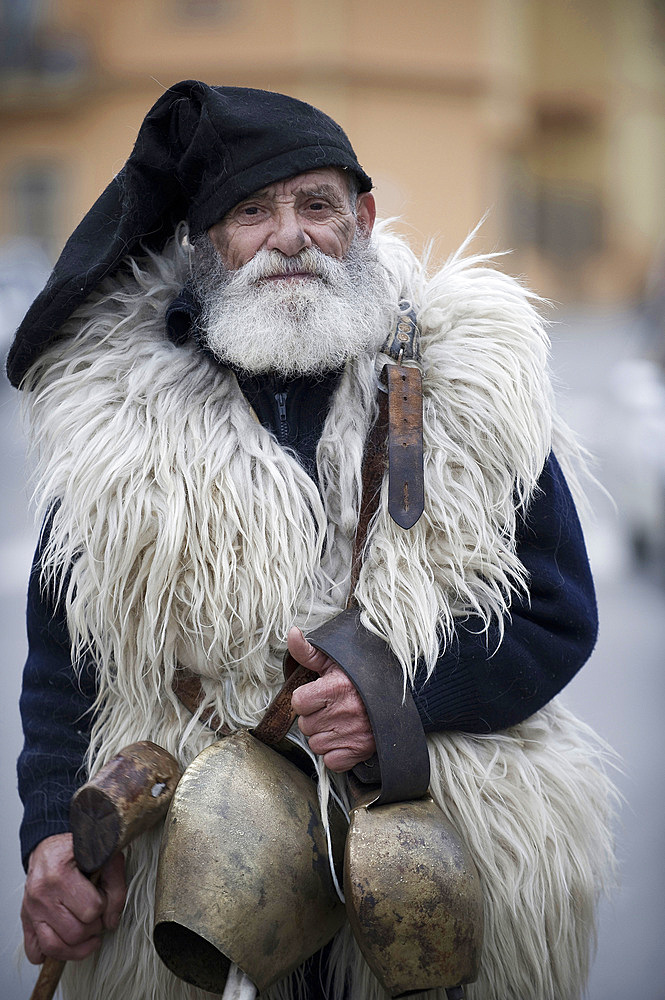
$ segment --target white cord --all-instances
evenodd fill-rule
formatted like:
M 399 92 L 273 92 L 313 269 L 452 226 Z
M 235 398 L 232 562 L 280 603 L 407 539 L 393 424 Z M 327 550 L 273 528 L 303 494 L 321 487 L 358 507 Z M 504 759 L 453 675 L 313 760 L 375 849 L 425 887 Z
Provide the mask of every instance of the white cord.
M 222 996 L 222 1000 L 255 1000 L 258 991 L 252 981 L 233 963 L 231 963 L 224 992 Z
M 329 864 L 329 868 L 334 887 L 340 901 L 344 904 L 345 900 L 343 891 L 338 881 L 336 873 L 332 845 L 328 808 L 330 795 L 349 821 L 349 813 L 336 790 L 331 782 L 330 777 L 321 757 L 313 753 L 303 738 L 302 742 L 295 733 L 288 733 L 287 738 L 306 752 L 313 762 L 318 776 L 317 791 L 322 822 L 326 838 Z

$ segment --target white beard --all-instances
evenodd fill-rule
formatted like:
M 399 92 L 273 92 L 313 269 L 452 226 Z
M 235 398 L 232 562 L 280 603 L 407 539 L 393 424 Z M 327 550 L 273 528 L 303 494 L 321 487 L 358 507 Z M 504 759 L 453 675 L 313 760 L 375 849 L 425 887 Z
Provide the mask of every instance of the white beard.
M 386 276 L 370 241 L 356 236 L 344 261 L 332 258 L 316 248 L 306 248 L 295 257 L 286 257 L 278 250 L 261 250 L 245 265 L 233 272 L 226 269 L 207 236 L 195 244 L 194 271 L 194 289 L 201 304 L 200 335 L 202 341 L 222 363 L 254 373 L 277 371 L 288 377 L 333 370 L 370 349 L 377 351 L 386 336 L 389 315 Z M 270 276 L 303 272 L 313 277 L 275 278 Z

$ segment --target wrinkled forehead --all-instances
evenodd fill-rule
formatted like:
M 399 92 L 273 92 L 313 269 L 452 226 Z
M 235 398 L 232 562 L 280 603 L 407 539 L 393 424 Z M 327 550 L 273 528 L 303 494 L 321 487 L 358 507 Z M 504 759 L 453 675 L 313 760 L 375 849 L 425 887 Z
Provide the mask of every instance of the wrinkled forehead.
M 338 201 L 353 202 L 357 193 L 358 184 L 353 174 L 341 168 L 327 167 L 304 172 L 282 180 L 276 181 L 259 189 L 237 203 L 231 211 L 250 200 L 272 201 L 283 197 L 309 195 L 324 195 Z

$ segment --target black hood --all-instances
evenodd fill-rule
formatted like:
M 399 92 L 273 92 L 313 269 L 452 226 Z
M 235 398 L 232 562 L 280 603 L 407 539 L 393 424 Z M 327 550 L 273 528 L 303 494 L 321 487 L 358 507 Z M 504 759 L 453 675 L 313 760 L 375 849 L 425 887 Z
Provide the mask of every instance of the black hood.
M 363 192 L 371 189 L 371 180 L 361 167 L 343 129 L 324 113 L 290 96 L 255 89 L 210 86 L 199 81 L 184 81 L 173 86 L 155 103 L 143 121 L 134 148 L 125 166 L 107 187 L 68 240 L 43 291 L 32 304 L 18 330 L 7 360 L 7 374 L 17 388 L 28 369 L 57 335 L 62 325 L 106 276 L 114 272 L 125 257 L 143 248 L 161 251 L 180 220 L 187 219 L 192 236 L 204 231 L 226 214 L 237 203 L 266 185 L 313 169 L 336 166 L 353 172 Z

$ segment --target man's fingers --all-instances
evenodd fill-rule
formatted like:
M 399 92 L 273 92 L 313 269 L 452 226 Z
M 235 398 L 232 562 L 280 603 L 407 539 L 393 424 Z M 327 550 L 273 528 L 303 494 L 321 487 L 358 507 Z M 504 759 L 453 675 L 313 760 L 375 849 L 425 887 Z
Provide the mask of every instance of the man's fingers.
M 321 673 L 330 667 L 334 662 L 330 657 L 315 648 L 305 637 L 300 629 L 294 626 L 290 628 L 287 637 L 287 643 L 288 649 L 294 659 L 300 664 L 317 673 Z
M 375 742 L 364 705 L 358 692 L 350 679 L 334 660 L 314 648 L 305 638 L 300 630 L 294 627 L 289 632 L 287 640 L 289 651 L 294 659 L 302 665 L 319 673 L 320 677 L 301 686 L 292 694 L 292 707 L 299 716 L 298 723 L 300 729 L 307 738 L 312 751 L 323 756 L 324 763 L 330 770 L 342 772 L 371 757 L 375 750 Z
M 370 757 L 375 751 L 376 747 L 372 731 L 365 719 L 345 713 L 327 718 L 330 713 L 324 710 L 309 716 L 301 716 L 298 721 L 299 728 L 308 739 L 309 746 L 313 752 L 324 757 L 324 763 L 332 770 L 347 770 Z
M 101 932 L 89 935 L 83 940 L 79 940 L 73 944 L 66 941 L 47 923 L 39 923 L 35 928 L 40 947 L 44 954 L 62 961 L 77 961 L 87 957 L 99 948 L 101 943 Z
M 357 765 L 369 759 L 374 751 L 368 752 L 356 753 L 348 748 L 339 748 L 323 754 L 323 760 L 325 765 L 328 770 L 336 773 L 342 773 L 348 771 Z
M 310 739 L 309 744 L 312 750 L 320 756 L 328 770 L 336 772 L 345 772 L 372 756 L 375 749 L 373 741 L 362 738 L 342 740 L 334 733 L 329 734 L 323 733 Z
M 24 937 L 24 948 L 27 959 L 33 964 L 41 964 L 47 956 L 64 961 L 81 959 L 86 957 L 97 949 L 101 942 L 101 921 L 95 934 L 90 928 L 80 926 L 74 941 L 64 939 L 46 920 L 32 921 L 23 906 L 21 913 Z
M 50 946 L 50 937 L 44 928 L 50 928 L 57 939 L 57 945 L 74 947 L 92 937 L 101 935 L 103 928 L 103 923 L 100 915 L 85 920 L 81 919 L 69 909 L 67 903 L 62 899 L 55 899 L 49 907 L 32 907 L 32 924 L 38 936 L 42 950 Z M 88 912 L 100 912 L 101 906 L 96 906 Z M 46 953 L 52 954 L 50 950 Z
M 354 758 L 354 765 L 371 756 L 375 749 L 372 738 L 362 733 L 354 733 L 341 736 L 338 732 L 332 731 L 327 732 L 323 731 L 316 734 L 308 739 L 309 746 L 317 754 L 323 756 L 339 751 L 349 758 Z
M 366 720 L 366 715 L 363 703 L 350 679 L 338 665 L 331 661 L 325 675 L 298 688 L 292 697 L 293 708 L 302 716 L 311 716 L 317 713 L 323 713 L 317 717 L 318 728 L 325 728 L 325 723 L 346 715 Z M 311 733 L 301 726 L 302 731 L 307 735 Z
M 26 956 L 29 962 L 33 964 L 41 964 L 46 957 L 40 946 L 38 938 L 30 920 L 26 916 L 22 911 L 21 918 L 23 927 L 24 941 L 24 948 Z
M 47 956 L 67 961 L 85 958 L 98 948 L 104 928 L 102 917 L 109 910 L 113 920 L 124 896 L 124 877 L 122 873 L 122 861 L 110 865 L 108 886 L 101 892 L 80 872 L 74 860 L 71 834 L 59 834 L 41 841 L 31 853 L 21 914 L 24 931 L 26 956 L 33 962 L 40 962 Z
M 309 682 L 296 689 L 292 696 L 292 706 L 295 712 L 302 718 L 306 717 L 325 709 L 328 705 L 328 699 L 325 687 L 321 686 L 321 680 Z M 301 726 L 302 731 L 307 735 L 309 734 Z
M 106 904 L 103 916 L 104 927 L 109 930 L 115 929 L 118 925 L 125 905 L 126 897 L 125 865 L 123 853 L 118 853 L 103 867 L 99 882 L 99 887 L 105 897 Z
M 34 924 L 45 917 L 65 941 L 72 940 L 80 933 L 82 927 L 90 927 L 93 933 L 100 932 L 102 924 L 101 918 L 105 908 L 105 898 L 79 870 L 69 872 L 66 879 L 58 879 L 52 874 L 38 875 L 31 879 L 26 886 L 26 903 Z

